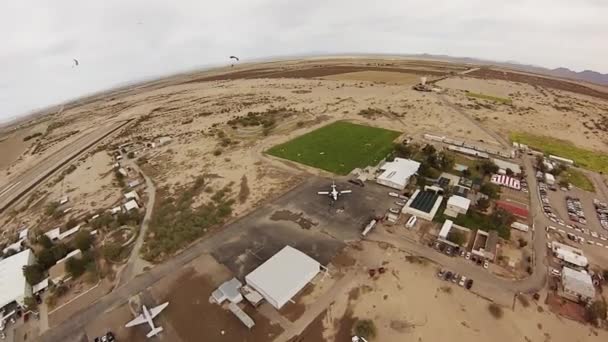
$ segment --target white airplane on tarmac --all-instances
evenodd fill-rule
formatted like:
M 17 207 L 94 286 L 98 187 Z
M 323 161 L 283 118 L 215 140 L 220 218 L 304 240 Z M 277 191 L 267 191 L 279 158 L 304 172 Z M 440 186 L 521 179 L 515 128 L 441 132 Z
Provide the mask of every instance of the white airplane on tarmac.
M 344 194 L 348 194 L 352 193 L 352 190 L 345 190 L 339 191 L 336 189 L 336 185 L 335 182 L 332 182 L 331 189 L 333 190 L 329 191 L 319 191 L 318 194 L 321 195 L 328 195 L 333 201 L 337 201 L 339 196 Z
M 125 327 L 130 327 L 141 324 L 146 323 L 149 325 L 152 330 L 146 335 L 148 339 L 149 338 L 155 336 L 164 330 L 161 326 L 155 327 L 153 320 L 156 316 L 168 306 L 169 302 L 166 302 L 149 310 L 144 304 L 142 307 L 142 313 L 134 319 L 126 324 Z

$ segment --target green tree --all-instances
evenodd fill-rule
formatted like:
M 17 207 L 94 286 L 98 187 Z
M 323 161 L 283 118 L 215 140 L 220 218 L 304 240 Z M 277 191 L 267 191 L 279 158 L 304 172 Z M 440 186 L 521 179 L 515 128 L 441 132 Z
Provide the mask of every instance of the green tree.
M 50 249 L 53 245 L 53 243 L 49 237 L 43 234 L 38 237 L 38 243 L 43 247 L 46 249 Z
M 477 202 L 476 206 L 479 211 L 485 212 L 489 208 L 491 203 L 489 199 L 484 197 L 481 197 Z
M 69 250 L 67 246 L 63 243 L 57 243 L 49 250 L 53 253 L 55 260 L 59 260 L 65 257 L 69 252 Z
M 450 170 L 454 167 L 455 161 L 455 159 L 453 155 L 447 152 L 443 151 L 440 151 L 438 155 L 438 165 L 440 170 L 445 171 Z
M 35 285 L 41 282 L 44 278 L 44 269 L 38 264 L 34 264 L 32 265 L 28 265 L 23 267 L 23 273 L 26 280 L 31 286 Z
M 45 269 L 48 269 L 54 265 L 58 259 L 55 258 L 55 256 L 51 250 L 52 249 L 42 249 L 37 255 L 37 259 L 39 264 Z
M 461 171 L 463 177 L 467 178 L 471 176 L 471 172 L 468 168 L 463 170 L 462 169 L 462 173 Z
M 135 152 L 132 151 L 128 153 L 127 156 L 130 160 L 131 159 L 135 158 Z
M 38 304 L 35 298 L 31 297 L 25 297 L 24 299 L 24 303 L 27 310 L 33 311 L 37 311 L 38 305 Z
M 82 251 L 86 251 L 89 250 L 93 242 L 93 237 L 88 230 L 81 230 L 75 235 L 74 240 L 74 246 Z
M 536 158 L 536 164 L 535 162 L 536 169 L 544 173 L 548 172 L 548 169 L 544 162 L 545 160 L 544 156 L 542 155 L 537 155 Z
M 447 237 L 447 240 L 452 242 L 460 246 L 464 243 L 466 239 L 464 233 L 463 233 L 459 231 L 451 230 Z
M 368 319 L 364 319 L 366 320 L 358 320 L 355 325 L 354 330 L 356 335 L 360 337 L 362 337 L 368 340 L 372 339 L 376 336 L 377 332 L 376 326 L 375 325 L 373 321 Z
M 80 277 L 86 270 L 86 265 L 83 260 L 83 258 L 73 257 L 69 258 L 66 262 L 66 270 L 67 272 L 71 277 L 76 278 Z
M 514 172 L 509 168 L 508 167 L 505 171 L 506 175 L 512 177 L 514 174 Z
M 499 168 L 498 166 L 491 161 L 489 160 L 485 160 L 480 164 L 480 168 L 483 174 L 486 175 L 494 174 L 498 172 Z
M 484 194 L 493 199 L 495 199 L 499 198 L 500 191 L 500 187 L 497 185 L 489 183 L 483 183 L 480 188 L 480 192 Z
M 112 243 L 107 243 L 102 249 L 102 253 L 104 257 L 108 260 L 112 261 L 116 261 L 119 257 L 122 250 L 121 246 L 116 243 L 110 242 Z
M 411 158 L 417 151 L 417 150 L 414 145 L 408 144 L 404 144 L 400 143 L 394 145 L 394 153 L 396 157 L 405 158 Z
M 422 150 L 423 154 L 427 157 L 435 155 L 437 151 L 436 152 L 436 148 L 432 145 L 430 144 L 426 144 Z

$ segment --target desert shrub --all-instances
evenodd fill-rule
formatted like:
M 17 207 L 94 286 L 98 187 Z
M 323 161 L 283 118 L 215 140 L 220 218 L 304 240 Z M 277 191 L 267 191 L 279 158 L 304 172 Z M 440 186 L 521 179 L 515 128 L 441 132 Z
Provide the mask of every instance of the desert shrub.
M 495 303 L 490 303 L 488 306 L 488 310 L 489 312 L 494 318 L 499 319 L 503 317 L 503 311 L 502 307 Z
M 213 151 L 213 155 L 216 156 L 220 156 L 222 154 L 222 150 L 221 149 L 217 149 Z
M 586 319 L 591 323 L 597 325 L 599 321 L 604 321 L 607 317 L 607 307 L 606 303 L 602 300 L 597 300 L 592 303 L 586 307 Z
M 366 320 L 359 320 L 355 323 L 354 330 L 356 335 L 360 337 L 362 337 L 369 340 L 375 337 L 377 333 L 377 330 L 375 325 L 373 321 L 368 319 L 364 319 Z
M 530 304 L 528 299 L 525 295 L 521 294 L 518 294 L 517 297 L 518 300 L 523 307 L 528 307 Z

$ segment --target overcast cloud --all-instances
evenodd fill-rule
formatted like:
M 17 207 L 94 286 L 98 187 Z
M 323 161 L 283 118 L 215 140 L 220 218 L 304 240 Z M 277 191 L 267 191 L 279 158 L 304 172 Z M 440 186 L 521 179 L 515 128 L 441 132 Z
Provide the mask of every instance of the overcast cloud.
M 101 1 L 63 0 L 6 0 L 0 2 L 0 121 L 39 108 L 124 83 L 210 65 L 228 64 L 228 55 L 236 55 L 245 60 L 270 56 L 318 53 L 426 53 L 473 57 L 504 61 L 509 60 L 550 67 L 564 66 L 578 71 L 589 69 L 607 73 L 608 67 L 608 0 L 444 0 L 422 1 L 398 0 L 389 1 L 325 0 L 290 1 L 284 0 L 230 0 L 212 1 L 190 0 L 105 0 Z M 72 57 L 81 61 L 78 67 L 72 67 Z

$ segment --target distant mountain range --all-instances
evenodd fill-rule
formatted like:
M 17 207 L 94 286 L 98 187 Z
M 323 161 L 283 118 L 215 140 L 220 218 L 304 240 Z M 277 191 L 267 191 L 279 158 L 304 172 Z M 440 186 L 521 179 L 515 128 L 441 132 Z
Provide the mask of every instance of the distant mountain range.
M 577 72 L 563 67 L 552 69 L 537 66 L 521 64 L 513 61 L 501 62 L 465 57 L 453 57 L 445 55 L 420 54 L 415 56 L 432 59 L 438 59 L 458 63 L 465 63 L 481 65 L 491 65 L 549 76 L 564 78 L 592 83 L 600 85 L 608 86 L 608 74 L 604 74 L 590 70 L 585 70 L 581 72 Z

